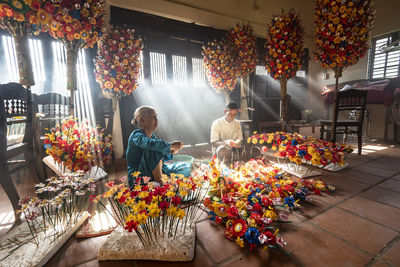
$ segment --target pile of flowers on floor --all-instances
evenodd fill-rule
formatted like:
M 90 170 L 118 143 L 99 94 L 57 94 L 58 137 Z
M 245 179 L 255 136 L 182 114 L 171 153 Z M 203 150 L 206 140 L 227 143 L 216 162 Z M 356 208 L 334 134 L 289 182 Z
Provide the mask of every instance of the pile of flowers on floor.
M 277 132 L 275 133 L 262 133 L 260 134 L 256 133 L 252 136 L 248 138 L 247 142 L 256 145 L 261 145 L 261 150 L 265 152 L 270 149 L 274 152 L 274 156 L 280 158 L 287 159 L 291 162 L 298 164 L 307 164 L 315 166 L 325 166 L 332 163 L 333 165 L 345 166 L 345 154 L 353 152 L 352 151 L 351 147 L 347 145 L 341 145 L 331 142 L 314 138 L 310 136 L 305 136 L 295 133 Z
M 210 165 L 210 169 L 206 174 L 210 181 L 211 189 L 208 197 L 204 199 L 204 205 L 209 211 L 210 219 L 213 223 L 225 226 L 225 236 L 230 240 L 234 240 L 241 247 L 249 246 L 251 250 L 259 246 L 266 248 L 284 246 L 286 242 L 278 234 L 279 230 L 278 223 L 287 221 L 288 214 L 291 210 L 300 208 L 300 201 L 311 201 L 310 194 L 332 193 L 336 188 L 318 179 L 294 179 L 282 172 L 277 168 L 267 164 L 260 160 L 251 160 L 243 164 L 238 164 L 232 169 L 225 168 L 214 158 Z

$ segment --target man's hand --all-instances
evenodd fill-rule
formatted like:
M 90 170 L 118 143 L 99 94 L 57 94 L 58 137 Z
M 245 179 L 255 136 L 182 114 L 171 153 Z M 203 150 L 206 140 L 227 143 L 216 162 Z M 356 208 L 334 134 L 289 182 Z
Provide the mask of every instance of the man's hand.
M 181 150 L 184 144 L 182 143 L 184 142 L 177 141 L 176 142 L 172 142 L 171 145 L 171 152 L 172 154 L 176 154 L 179 150 Z
M 237 144 L 238 143 L 233 140 L 226 140 L 226 145 L 229 147 L 236 148 L 241 147 Z

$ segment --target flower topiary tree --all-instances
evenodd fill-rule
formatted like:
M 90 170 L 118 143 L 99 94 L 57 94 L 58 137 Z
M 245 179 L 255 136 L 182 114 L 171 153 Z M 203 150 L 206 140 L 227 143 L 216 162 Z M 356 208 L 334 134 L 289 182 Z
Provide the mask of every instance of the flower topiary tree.
M 280 83 L 281 89 L 281 127 L 284 132 L 286 130 L 287 112 L 287 83 L 289 79 L 295 77 L 296 73 L 301 67 L 301 59 L 303 55 L 304 29 L 300 22 L 299 15 L 292 10 L 288 12 L 282 11 L 281 15 L 274 15 L 271 20 L 271 22 L 267 27 L 266 50 L 266 68 L 271 76 Z
M 12 35 L 14 40 L 17 59 L 20 82 L 23 86 L 29 87 L 35 85 L 32 67 L 28 46 L 28 37 L 35 33 L 39 33 L 40 29 L 39 22 L 41 21 L 43 14 L 43 10 L 47 7 L 42 0 L 29 1 L 27 0 L 18 0 L 10 1 L 0 0 L 0 28 L 5 30 Z
M 49 33 L 53 37 L 62 41 L 67 53 L 67 90 L 71 90 L 70 111 L 71 116 L 74 112 L 73 93 L 77 88 L 77 79 L 76 66 L 79 49 L 93 47 L 101 36 L 104 19 L 104 3 L 99 0 L 46 0 L 46 6 L 48 7 L 43 10 L 41 24 Z
M 336 82 L 334 104 L 336 107 L 338 87 L 338 81 L 344 71 L 347 67 L 357 63 L 359 59 L 363 57 L 368 49 L 371 28 L 373 24 L 375 11 L 373 0 L 363 0 L 359 1 L 347 0 L 338 1 L 332 0 L 317 0 L 314 2 L 315 10 L 315 44 L 316 50 L 315 55 L 315 59 L 321 63 L 324 68 L 329 68 L 333 70 L 335 74 Z M 333 111 L 333 119 L 332 132 L 335 132 L 335 112 Z

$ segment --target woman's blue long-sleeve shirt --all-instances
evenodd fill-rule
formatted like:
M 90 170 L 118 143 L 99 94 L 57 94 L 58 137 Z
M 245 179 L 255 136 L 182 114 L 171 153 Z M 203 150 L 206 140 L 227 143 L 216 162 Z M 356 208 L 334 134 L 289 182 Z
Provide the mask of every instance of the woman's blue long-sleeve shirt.
M 191 170 L 191 164 L 183 162 L 178 162 L 166 164 L 164 162 L 172 159 L 171 148 L 170 144 L 158 138 L 153 134 L 150 139 L 142 129 L 136 129 L 131 134 L 129 138 L 126 156 L 128 171 L 128 176 L 129 186 L 133 187 L 134 181 L 132 174 L 135 172 L 140 172 L 141 177 L 145 176 L 153 178 L 152 172 L 159 162 L 163 159 L 162 169 L 162 173 L 169 175 L 170 173 L 181 174 L 187 177 L 190 176 Z
M 171 148 L 170 144 L 158 138 L 153 134 L 150 139 L 142 129 L 135 129 L 131 134 L 129 138 L 126 156 L 128 171 L 128 178 L 131 182 L 132 173 L 139 171 L 141 173 L 140 176 L 144 176 L 153 177 L 152 172 L 157 165 L 161 159 L 166 160 L 172 159 L 172 156 L 170 152 Z

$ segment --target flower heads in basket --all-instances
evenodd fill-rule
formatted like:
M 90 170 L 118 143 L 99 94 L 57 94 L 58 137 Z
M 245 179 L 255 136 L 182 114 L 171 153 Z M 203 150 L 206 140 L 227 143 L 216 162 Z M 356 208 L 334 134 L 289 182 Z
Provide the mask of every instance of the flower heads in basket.
M 113 148 L 112 143 L 111 136 L 106 136 L 103 129 L 91 127 L 87 121 L 83 122 L 78 122 L 77 119 L 70 118 L 63 121 L 61 125 L 57 125 L 50 129 L 49 133 L 45 134 L 46 138 L 44 141 L 46 149 L 46 153 L 52 156 L 57 163 L 61 163 L 72 172 L 81 171 L 87 172 L 92 166 L 99 165 L 101 166 L 111 160 Z
M 353 1 L 349 0 L 336 1 L 330 0 L 314 0 L 315 12 L 315 46 L 316 48 L 315 59 L 321 63 L 324 68 L 342 69 L 354 64 L 362 57 L 364 56 L 368 48 L 371 26 L 372 28 L 375 13 L 374 6 L 374 1 L 370 0 Z
M 335 165 L 344 166 L 345 164 L 345 153 L 351 153 L 352 151 L 351 147 L 346 145 L 340 145 L 335 143 L 301 135 L 296 133 L 293 134 L 284 132 L 278 132 L 274 133 L 264 133 L 258 134 L 256 133 L 252 136 L 248 138 L 248 143 L 259 144 L 262 146 L 262 151 L 266 151 L 270 149 L 275 152 L 276 157 L 285 158 L 299 165 L 305 163 L 317 166 L 325 166 L 331 163 Z
M 210 196 L 204 199 L 203 204 L 209 211 L 209 218 L 212 223 L 225 226 L 225 235 L 228 239 L 236 242 L 239 246 L 243 247 L 248 246 L 251 250 L 256 247 L 265 247 L 263 248 L 283 246 L 286 244 L 284 240 L 278 236 L 279 228 L 279 223 L 287 222 L 287 217 L 288 211 L 299 208 L 301 200 L 312 201 L 309 195 L 324 192 L 329 193 L 335 191 L 334 187 L 319 180 L 307 179 L 309 180 L 299 179 L 295 180 L 283 173 L 277 168 L 266 164 L 260 160 L 251 160 L 243 164 L 238 164 L 234 169 L 224 175 L 225 184 L 217 182 L 216 174 L 216 170 L 222 167 L 212 162 L 210 171 L 205 174 L 209 177 L 211 185 Z M 217 173 L 219 176 L 222 172 Z
M 299 15 L 292 10 L 288 12 L 282 11 L 281 15 L 273 15 L 271 22 L 267 27 L 267 36 L 265 45 L 266 47 L 266 68 L 271 76 L 276 80 L 281 81 L 288 81 L 290 78 L 295 77 L 296 73 L 301 67 L 301 59 L 303 55 L 304 32 L 304 28 L 301 24 L 299 17 Z
M 100 85 L 103 91 L 110 93 L 115 96 L 118 97 L 130 95 L 137 87 L 139 83 L 139 75 L 141 66 L 141 62 L 140 58 L 143 45 L 142 39 L 135 34 L 135 30 L 124 27 L 113 27 L 107 31 L 99 43 L 98 54 L 95 60 L 95 72 L 96 80 Z

